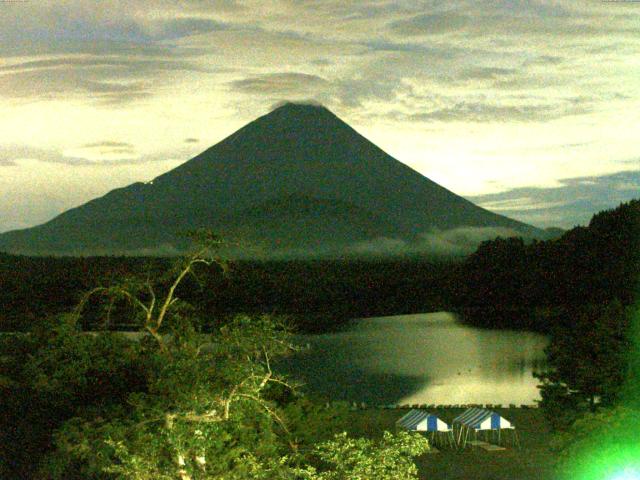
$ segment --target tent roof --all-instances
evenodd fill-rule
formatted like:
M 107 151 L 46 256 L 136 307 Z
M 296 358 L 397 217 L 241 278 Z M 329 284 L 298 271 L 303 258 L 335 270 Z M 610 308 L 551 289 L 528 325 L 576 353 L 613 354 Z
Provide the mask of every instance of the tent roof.
M 408 430 L 429 431 L 449 431 L 450 427 L 435 415 L 423 410 L 412 409 L 397 421 L 396 424 Z
M 459 423 L 470 428 L 478 430 L 484 430 L 502 428 L 514 428 L 511 423 L 496 413 L 492 411 L 479 408 L 470 408 L 455 418 L 454 417 L 453 423 Z

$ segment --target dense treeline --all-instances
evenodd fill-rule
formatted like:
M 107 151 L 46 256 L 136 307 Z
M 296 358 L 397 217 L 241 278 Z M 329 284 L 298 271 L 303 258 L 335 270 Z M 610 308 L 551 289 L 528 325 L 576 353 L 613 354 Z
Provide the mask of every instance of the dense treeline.
M 26 331 L 43 318 L 70 311 L 79 301 L 83 293 L 100 284 L 108 285 L 116 280 L 153 264 L 155 267 L 168 262 L 162 259 L 123 257 L 33 257 L 0 253 L 0 331 Z
M 238 313 L 274 313 L 288 316 L 298 329 L 305 331 L 321 331 L 336 327 L 350 318 L 420 312 L 442 309 L 446 304 L 445 272 L 450 271 L 451 262 L 420 257 L 395 259 L 232 262 L 227 275 L 222 275 L 219 268 L 185 279 L 177 294 L 193 305 L 202 319 L 209 321 Z M 31 257 L 0 254 L 0 331 L 22 331 L 47 316 L 69 311 L 79 302 L 83 294 L 97 285 L 110 285 L 117 279 L 129 276 L 147 276 L 157 281 L 160 273 L 168 268 L 173 259 L 165 258 L 103 257 Z M 128 311 L 124 305 L 114 305 L 111 314 L 111 328 L 127 328 Z M 104 319 L 102 311 L 90 306 L 85 328 L 95 328 L 99 319 Z
M 526 242 L 519 238 L 500 238 L 482 243 L 466 260 L 416 257 L 329 260 L 249 261 L 231 262 L 229 275 L 221 275 L 218 270 L 185 281 L 178 294 L 194 305 L 203 319 L 219 318 L 237 313 L 273 313 L 289 315 L 297 327 L 305 331 L 323 331 L 339 325 L 350 318 L 452 309 L 461 313 L 468 322 L 477 326 L 517 328 L 549 332 L 560 323 L 567 321 L 567 312 L 586 305 L 605 305 L 616 299 L 625 306 L 633 302 L 636 272 L 640 270 L 640 201 L 636 200 L 595 215 L 587 227 L 575 227 L 557 240 Z M 154 279 L 171 264 L 172 259 L 133 257 L 27 257 L 0 254 L 0 331 L 24 330 L 46 316 L 67 311 L 75 306 L 83 293 L 96 285 L 110 285 L 114 279 L 144 273 Z M 112 328 L 126 328 L 127 310 L 114 308 Z M 87 315 L 87 328 L 93 328 L 92 319 L 103 318 L 100 311 Z
M 391 260 L 331 261 L 297 261 L 236 264 L 232 273 L 224 278 L 217 277 L 224 284 L 212 286 L 220 292 L 218 296 L 206 296 L 199 303 L 206 306 L 204 310 L 222 313 L 234 313 L 240 311 L 247 313 L 265 312 L 289 315 L 303 331 L 319 331 L 335 327 L 352 318 L 422 312 L 441 309 L 445 302 L 444 274 L 449 268 L 449 264 L 425 259 L 395 259 Z
M 566 317 L 566 312 L 584 305 L 604 305 L 616 299 L 626 306 L 633 301 L 635 272 L 640 271 L 640 249 L 637 244 L 640 233 L 640 201 L 636 200 L 595 215 L 587 227 L 575 227 L 557 240 L 526 242 L 519 238 L 500 238 L 482 243 L 465 261 L 414 257 L 387 259 L 300 260 L 251 262 L 243 261 L 231 262 L 229 275 L 222 275 L 217 271 L 186 280 L 178 293 L 196 307 L 202 318 L 218 318 L 237 313 L 273 313 L 289 315 L 297 327 L 305 331 L 323 331 L 339 325 L 350 318 L 452 309 L 461 313 L 468 322 L 477 326 L 519 328 L 549 332 Z M 169 258 L 119 257 L 27 257 L 0 254 L 0 331 L 24 330 L 46 316 L 67 311 L 75 306 L 83 293 L 96 285 L 109 285 L 116 279 L 145 272 L 152 278 L 172 264 Z M 126 309 L 113 311 L 113 328 L 126 328 Z M 101 317 L 99 311 L 87 316 L 88 328 L 92 328 L 91 319 Z
M 616 300 L 625 306 L 632 304 L 636 290 L 637 274 L 640 270 L 640 200 L 634 200 L 611 210 L 600 212 L 594 216 L 587 227 L 577 227 L 567 232 L 560 239 L 526 244 L 519 238 L 498 239 L 482 243 L 476 252 L 459 266 L 452 282 L 451 301 L 470 323 L 481 326 L 519 328 L 549 332 L 567 317 L 565 313 L 589 305 L 604 305 Z

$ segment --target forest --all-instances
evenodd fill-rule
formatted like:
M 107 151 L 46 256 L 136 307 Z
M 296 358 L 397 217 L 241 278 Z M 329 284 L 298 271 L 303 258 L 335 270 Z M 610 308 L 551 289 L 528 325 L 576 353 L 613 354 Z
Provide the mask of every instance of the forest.
M 549 333 L 560 323 L 568 321 L 565 317 L 567 312 L 587 306 L 602 306 L 615 300 L 626 306 L 631 305 L 637 292 L 637 277 L 640 267 L 640 200 L 633 200 L 614 209 L 599 212 L 593 216 L 588 226 L 573 228 L 556 240 L 538 241 L 526 244 L 519 238 L 500 238 L 482 243 L 476 251 L 463 262 L 455 266 L 454 280 L 447 282 L 449 290 L 446 294 L 452 308 L 461 313 L 467 321 L 477 326 L 519 328 Z
M 182 259 L 109 257 L 67 258 L 0 255 L 0 312 L 3 331 L 29 331 L 29 335 L 4 335 L 0 347 L 0 409 L 0 474 L 4 478 L 138 478 L 270 478 L 324 480 L 344 478 L 417 478 L 412 460 L 430 447 L 418 437 L 390 434 L 380 438 L 355 438 L 342 434 L 347 413 L 343 404 L 318 404 L 300 394 L 293 379 L 281 378 L 271 370 L 271 361 L 296 349 L 290 337 L 294 331 L 328 331 L 355 317 L 441 310 L 457 311 L 466 322 L 485 328 L 529 329 L 549 334 L 551 341 L 547 350 L 548 369 L 539 373 L 542 409 L 559 437 L 555 446 L 559 462 L 575 456 L 596 431 L 636 414 L 626 408 L 636 370 L 630 359 L 635 345 L 637 274 L 640 270 L 640 200 L 635 200 L 595 215 L 587 227 L 575 227 L 556 240 L 526 244 L 520 239 L 498 239 L 483 243 L 471 256 L 448 261 L 431 258 L 361 259 L 303 262 L 228 262 L 216 257 L 210 246 Z M 140 342 L 127 341 L 110 330 L 135 330 L 150 333 Z
M 238 313 L 268 313 L 288 316 L 298 330 L 308 332 L 328 331 L 353 318 L 444 310 L 457 311 L 468 322 L 476 326 L 518 328 L 548 333 L 563 320 L 563 313 L 584 305 L 604 305 L 616 299 L 623 305 L 631 305 L 635 294 L 635 275 L 640 269 L 640 251 L 637 247 L 640 229 L 640 201 L 635 200 L 593 216 L 588 226 L 572 228 L 557 240 L 525 242 L 519 238 L 500 238 L 482 243 L 476 252 L 467 257 L 386 257 L 248 262 L 229 262 L 226 276 L 215 269 L 185 280 L 178 293 L 206 318 L 221 318 Z M 65 312 L 74 307 L 84 292 L 98 285 L 107 285 L 122 277 L 145 275 L 157 276 L 171 265 L 171 258 L 117 257 L 27 257 L 0 253 L 0 331 L 25 331 L 46 316 Z M 127 329 L 126 312 L 114 309 L 110 329 Z M 84 328 L 92 329 L 100 314 L 86 315 Z
M 213 254 L 217 240 L 210 234 L 194 252 L 175 261 L 170 269 L 160 263 L 146 267 L 141 276 L 122 275 L 107 286 L 97 286 L 85 292 L 69 313 L 48 316 L 31 326 L 27 334 L 8 334 L 0 337 L 0 410 L 0 474 L 1 478 L 70 479 L 276 479 L 327 480 L 347 478 L 416 479 L 417 468 L 412 460 L 430 449 L 427 439 L 406 433 L 387 433 L 377 438 L 353 437 L 345 432 L 346 403 L 315 403 L 300 393 L 296 382 L 272 370 L 271 363 L 297 349 L 285 320 L 273 315 L 237 315 L 215 324 L 208 323 L 204 333 L 196 308 L 176 294 L 184 278 L 197 278 L 209 270 L 227 271 L 227 264 Z M 142 334 L 136 341 L 110 330 L 111 312 L 128 303 L 128 328 Z M 86 312 L 103 321 L 91 327 L 102 331 L 86 332 L 82 320 Z M 90 312 L 97 305 L 106 305 L 107 309 Z
M 239 313 L 255 314 L 269 313 L 287 316 L 298 331 L 309 332 L 328 331 L 353 318 L 440 310 L 446 303 L 442 282 L 450 268 L 451 259 L 414 257 L 397 259 L 373 258 L 365 259 L 274 261 L 249 262 L 245 261 L 230 262 L 225 276 L 216 268 L 188 277 L 179 288 L 178 295 L 196 307 L 202 317 L 219 319 Z M 150 275 L 158 280 L 158 273 L 167 270 L 174 260 L 168 258 L 116 257 L 31 257 L 0 254 L 0 331 L 25 331 L 46 316 L 66 312 L 77 304 L 84 292 L 98 285 L 108 285 L 120 278 Z M 127 310 L 113 312 L 110 330 L 128 329 Z M 85 329 L 98 328 L 99 311 L 83 318 Z

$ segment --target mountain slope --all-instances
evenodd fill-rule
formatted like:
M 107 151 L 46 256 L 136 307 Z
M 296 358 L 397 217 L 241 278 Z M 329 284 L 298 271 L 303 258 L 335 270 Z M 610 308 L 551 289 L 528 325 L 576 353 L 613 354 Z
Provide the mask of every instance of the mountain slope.
M 129 253 L 145 251 L 172 252 L 185 246 L 180 236 L 183 231 L 205 226 L 247 244 L 260 243 L 268 249 L 282 247 L 344 249 L 355 242 L 384 237 L 414 241 L 421 234 L 435 228 L 443 230 L 461 227 L 495 227 L 512 229 L 528 235 L 539 235 L 540 230 L 480 208 L 440 186 L 391 157 L 359 134 L 324 107 L 294 104 L 286 104 L 249 124 L 189 161 L 147 183 L 135 183 L 63 213 L 42 226 L 0 234 L 0 250 L 18 253 L 53 254 Z

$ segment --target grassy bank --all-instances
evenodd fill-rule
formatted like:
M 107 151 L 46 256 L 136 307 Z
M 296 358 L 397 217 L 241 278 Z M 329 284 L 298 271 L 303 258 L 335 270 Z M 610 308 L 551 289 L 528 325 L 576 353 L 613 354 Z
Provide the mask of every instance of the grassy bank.
M 491 452 L 469 448 L 459 452 L 443 449 L 438 453 L 425 455 L 417 460 L 421 478 L 427 480 L 548 480 L 555 479 L 552 466 L 553 457 L 548 448 L 552 436 L 548 423 L 540 409 L 499 408 L 494 410 L 516 425 L 521 444 L 520 449 L 510 447 L 503 451 Z M 367 409 L 350 412 L 352 425 L 350 433 L 369 437 L 379 437 L 385 430 L 394 431 L 396 420 L 409 410 L 402 409 L 386 410 L 376 409 Z M 462 413 L 465 409 L 455 408 L 429 409 L 450 425 L 454 417 Z

